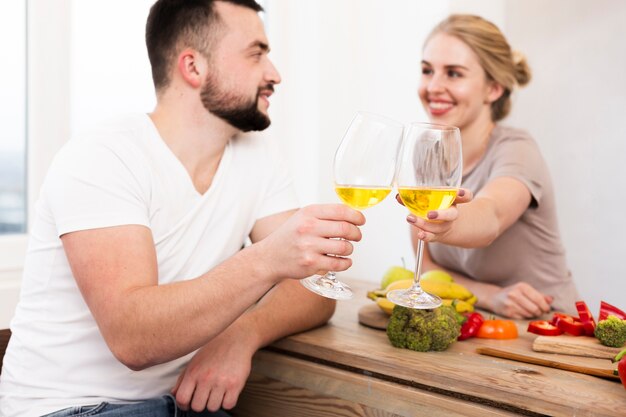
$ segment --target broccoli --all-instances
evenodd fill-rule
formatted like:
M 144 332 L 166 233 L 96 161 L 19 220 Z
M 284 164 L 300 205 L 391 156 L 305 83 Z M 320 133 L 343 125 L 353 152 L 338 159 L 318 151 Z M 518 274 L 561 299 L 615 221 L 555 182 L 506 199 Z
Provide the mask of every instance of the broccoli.
M 599 321 L 595 330 L 595 336 L 603 345 L 613 347 L 622 347 L 626 342 L 626 320 L 623 320 L 613 315 L 609 315 L 607 319 Z
M 460 333 L 461 324 L 458 319 L 458 315 L 452 306 L 443 306 L 430 310 L 405 308 L 400 306 L 395 306 L 387 327 L 387 336 L 393 346 L 422 352 L 429 351 L 443 351 L 456 340 Z

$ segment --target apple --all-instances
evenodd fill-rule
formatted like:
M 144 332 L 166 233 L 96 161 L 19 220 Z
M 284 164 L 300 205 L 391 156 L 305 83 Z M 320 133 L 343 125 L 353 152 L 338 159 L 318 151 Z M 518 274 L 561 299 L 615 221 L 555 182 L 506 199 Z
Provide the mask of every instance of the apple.
M 414 272 L 403 267 L 399 266 L 392 266 L 384 274 L 382 279 L 380 288 L 384 290 L 387 286 L 396 281 L 408 279 L 413 279 L 414 275 Z

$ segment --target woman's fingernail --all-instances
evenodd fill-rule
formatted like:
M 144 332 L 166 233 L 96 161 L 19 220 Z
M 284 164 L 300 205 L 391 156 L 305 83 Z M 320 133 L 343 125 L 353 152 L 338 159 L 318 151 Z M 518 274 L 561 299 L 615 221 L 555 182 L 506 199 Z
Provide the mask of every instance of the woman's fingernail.
M 407 221 L 410 223 L 415 223 L 417 220 L 416 216 L 415 216 L 411 214 L 407 216 Z
M 431 220 L 433 219 L 436 219 L 438 217 L 438 213 L 435 211 L 430 211 L 429 213 L 428 211 L 427 218 Z
M 463 197 L 465 194 L 465 190 L 463 189 L 459 189 L 458 194 L 459 197 Z

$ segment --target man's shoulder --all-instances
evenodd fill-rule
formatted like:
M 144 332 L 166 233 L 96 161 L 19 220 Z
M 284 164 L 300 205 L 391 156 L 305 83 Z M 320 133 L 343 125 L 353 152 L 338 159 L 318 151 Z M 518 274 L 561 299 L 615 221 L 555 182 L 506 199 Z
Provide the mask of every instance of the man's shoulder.
M 73 139 L 80 140 L 97 141 L 102 139 L 112 141 L 118 138 L 129 138 L 144 135 L 149 129 L 149 119 L 147 115 L 138 113 L 136 114 L 129 114 L 112 117 L 102 120 L 86 129 L 77 132 L 73 135 Z

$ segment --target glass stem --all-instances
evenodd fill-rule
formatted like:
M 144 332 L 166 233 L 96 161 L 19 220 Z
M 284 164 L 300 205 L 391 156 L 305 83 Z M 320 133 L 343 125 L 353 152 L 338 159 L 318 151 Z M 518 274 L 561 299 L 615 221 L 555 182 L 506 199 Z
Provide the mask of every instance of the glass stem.
M 327 271 L 325 275 L 324 274 L 324 278 L 334 282 L 338 282 L 336 280 L 336 276 L 335 272 L 331 271 Z
M 420 294 L 424 291 L 421 289 L 420 282 L 421 270 L 424 244 L 423 240 L 419 239 L 418 240 L 416 254 L 416 262 L 415 271 L 414 282 L 411 288 L 412 292 L 420 293 Z

